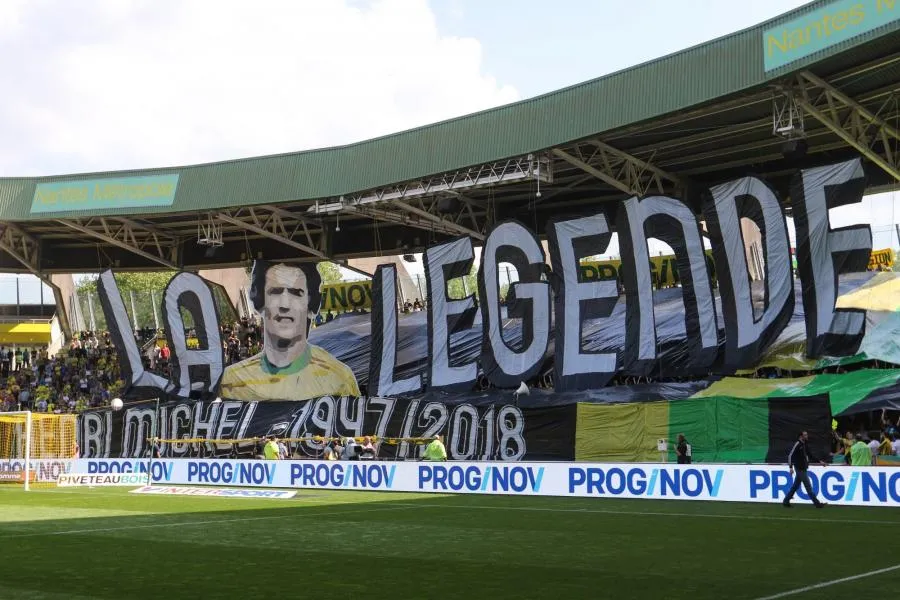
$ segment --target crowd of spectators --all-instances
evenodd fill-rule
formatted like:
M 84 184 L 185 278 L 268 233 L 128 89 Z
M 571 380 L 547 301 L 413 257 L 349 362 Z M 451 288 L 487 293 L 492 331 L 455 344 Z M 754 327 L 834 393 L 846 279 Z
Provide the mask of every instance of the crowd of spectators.
M 235 363 L 257 354 L 261 351 L 262 338 L 261 329 L 258 323 L 252 320 L 244 318 L 237 322 L 221 326 L 221 336 L 224 346 L 226 364 Z
M 0 364 L 0 410 L 31 410 L 39 412 L 70 413 L 105 405 L 122 389 L 116 352 L 108 333 L 96 335 L 92 332 L 83 332 L 76 335 L 68 346 L 52 356 L 48 354 L 47 347 L 17 347 L 13 349 L 0 349 L 0 353 L 5 357 Z
M 425 309 L 425 304 L 416 297 L 413 302 L 406 300 L 402 307 L 401 312 L 407 314 L 413 312 L 417 312 L 421 311 Z
M 838 433 L 838 427 L 834 428 L 832 440 L 832 454 L 834 462 L 863 466 L 878 464 L 878 456 L 900 456 L 900 414 L 890 414 L 885 409 L 879 413 L 863 413 L 845 422 L 842 433 Z
M 71 413 L 105 406 L 122 391 L 125 385 L 121 378 L 117 353 L 109 332 L 76 332 L 70 344 L 51 356 L 46 346 L 30 347 L 0 348 L 0 411 L 29 410 L 38 412 Z M 221 330 L 226 364 L 231 364 L 259 352 L 261 336 L 258 323 L 245 319 L 236 323 L 222 326 Z M 171 354 L 162 332 L 147 328 L 134 331 L 136 341 L 141 349 L 144 368 L 166 377 L 170 374 Z M 196 345 L 197 341 L 194 331 L 188 331 L 188 346 Z

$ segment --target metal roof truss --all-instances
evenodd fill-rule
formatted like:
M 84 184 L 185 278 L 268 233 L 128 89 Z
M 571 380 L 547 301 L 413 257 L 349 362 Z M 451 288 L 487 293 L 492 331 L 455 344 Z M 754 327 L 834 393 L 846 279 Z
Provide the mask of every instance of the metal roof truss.
M 336 201 L 324 203 L 317 203 L 308 210 L 314 213 L 328 213 L 339 212 L 353 206 L 363 206 L 368 204 L 401 201 L 424 197 L 432 197 L 442 193 L 457 192 L 469 189 L 513 183 L 529 180 L 553 183 L 551 161 L 547 155 L 530 155 L 512 158 L 436 175 L 427 179 L 406 182 L 356 195 L 342 196 Z
M 55 222 L 98 240 L 126 250 L 141 257 L 170 269 L 178 270 L 178 240 L 166 233 L 152 226 L 138 223 L 124 217 L 94 217 L 83 219 L 59 219 Z
M 795 86 L 786 90 L 785 94 L 792 94 L 796 101 L 807 113 L 898 181 L 900 181 L 900 132 L 885 121 L 880 115 L 884 113 L 896 115 L 898 104 L 897 89 L 880 102 L 880 108 L 874 113 L 821 78 L 808 71 L 803 71 L 796 75 Z
M 14 224 L 7 222 L 0 222 L 0 249 L 11 256 L 30 272 L 42 279 L 49 281 L 49 277 L 45 276 L 41 271 L 40 258 L 40 245 L 39 241 Z
M 652 192 L 662 194 L 676 187 L 682 187 L 682 182 L 678 177 L 655 166 L 650 162 L 642 160 L 599 140 L 589 140 L 574 146 L 574 155 L 558 148 L 553 149 L 552 153 L 556 156 L 624 193 L 640 197 L 645 196 Z
M 261 206 L 247 207 L 216 213 L 215 217 L 219 220 L 264 237 L 275 240 L 283 244 L 313 256 L 324 259 L 328 258 L 325 249 L 327 241 L 319 224 L 305 216 L 278 207 L 265 205 Z

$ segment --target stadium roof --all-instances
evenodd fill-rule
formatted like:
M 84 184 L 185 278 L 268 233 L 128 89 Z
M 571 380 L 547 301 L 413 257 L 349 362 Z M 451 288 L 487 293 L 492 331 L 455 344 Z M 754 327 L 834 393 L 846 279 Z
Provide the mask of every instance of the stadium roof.
M 815 2 L 755 27 L 610 75 L 518 103 L 348 146 L 190 166 L 35 178 L 0 178 L 0 269 L 60 272 L 120 268 L 163 268 L 245 264 L 256 257 L 302 260 L 411 252 L 455 234 L 481 238 L 493 222 L 514 217 L 540 230 L 550 215 L 611 209 L 625 197 L 655 192 L 677 194 L 697 206 L 698 193 L 711 183 L 750 172 L 765 176 L 784 192 L 784 182 L 797 168 L 864 154 L 873 188 L 897 183 L 900 112 L 896 95 L 900 78 L 900 6 L 872 0 L 857 3 L 869 11 L 855 23 L 859 33 L 845 40 L 832 28 L 834 43 L 821 47 L 809 38 L 828 30 L 845 2 Z M 76 188 L 109 178 L 168 176 L 173 194 L 149 207 L 125 201 L 118 207 L 80 200 Z M 781 115 L 782 134 L 773 132 L 773 112 Z M 845 31 L 856 18 L 848 12 L 841 21 Z M 801 39 L 798 48 L 788 48 L 791 39 Z

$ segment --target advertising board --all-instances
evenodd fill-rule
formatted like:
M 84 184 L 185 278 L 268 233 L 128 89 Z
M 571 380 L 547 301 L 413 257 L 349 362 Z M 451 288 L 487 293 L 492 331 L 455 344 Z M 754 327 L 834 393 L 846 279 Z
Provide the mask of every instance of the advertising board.
M 444 462 L 326 461 L 304 460 L 270 461 L 215 459 L 155 460 L 150 467 L 149 460 L 77 459 L 73 467 L 76 472 L 93 474 L 153 472 L 153 481 L 168 486 L 222 486 L 285 489 L 320 489 L 537 496 L 674 500 L 696 500 L 770 503 L 782 501 L 791 486 L 792 477 L 785 465 L 718 465 L 710 464 L 676 465 L 669 464 L 538 462 Z M 813 489 L 823 501 L 839 505 L 899 507 L 900 503 L 900 469 L 885 467 L 860 468 L 837 466 L 809 469 Z M 797 501 L 808 500 L 802 488 L 797 495 Z

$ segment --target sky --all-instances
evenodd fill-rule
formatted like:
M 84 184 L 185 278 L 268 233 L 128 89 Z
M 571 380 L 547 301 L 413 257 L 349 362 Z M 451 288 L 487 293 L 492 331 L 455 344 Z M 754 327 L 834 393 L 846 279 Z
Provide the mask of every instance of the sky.
M 529 0 L 133 0 L 1 0 L 0 5 L 0 145 L 0 176 L 28 176 L 182 165 L 317 148 L 362 140 L 521 100 L 585 81 L 746 28 L 805 3 L 797 0 L 753 0 L 745 3 L 716 0 L 557 0 L 552 3 Z M 890 229 L 900 198 L 895 194 L 866 208 L 835 211 L 836 226 L 863 220 Z

